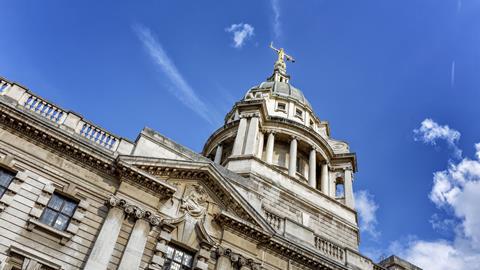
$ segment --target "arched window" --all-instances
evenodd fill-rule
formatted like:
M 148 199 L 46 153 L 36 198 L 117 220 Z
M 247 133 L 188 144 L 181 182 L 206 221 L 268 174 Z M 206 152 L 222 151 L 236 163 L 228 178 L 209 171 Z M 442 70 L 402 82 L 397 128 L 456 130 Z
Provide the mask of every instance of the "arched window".
M 343 198 L 345 195 L 344 186 L 344 182 L 343 178 L 339 177 L 337 177 L 335 183 L 335 194 L 336 198 Z

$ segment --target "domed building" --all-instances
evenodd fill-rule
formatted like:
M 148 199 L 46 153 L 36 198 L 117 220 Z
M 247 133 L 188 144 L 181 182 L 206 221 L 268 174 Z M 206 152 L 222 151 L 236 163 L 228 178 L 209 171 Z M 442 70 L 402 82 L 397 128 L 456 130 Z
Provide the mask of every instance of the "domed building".
M 347 143 L 331 138 L 328 123 L 317 116 L 302 91 L 290 84 L 290 77 L 287 73 L 285 60 L 294 60 L 282 50 L 271 47 L 278 53 L 273 73 L 267 80 L 249 89 L 241 100 L 226 115 L 224 125 L 211 135 L 200 155 L 148 128 L 143 129 L 134 142 L 115 135 L 74 112 L 66 110 L 34 93 L 22 85 L 0 77 L 0 270 L 76 269 L 97 270 L 115 269 L 184 270 L 238 270 L 351 269 L 360 270 L 401 269 L 419 269 L 395 256 L 378 264 L 359 252 L 359 228 L 353 193 L 354 174 L 357 168 L 355 154 L 350 151 Z

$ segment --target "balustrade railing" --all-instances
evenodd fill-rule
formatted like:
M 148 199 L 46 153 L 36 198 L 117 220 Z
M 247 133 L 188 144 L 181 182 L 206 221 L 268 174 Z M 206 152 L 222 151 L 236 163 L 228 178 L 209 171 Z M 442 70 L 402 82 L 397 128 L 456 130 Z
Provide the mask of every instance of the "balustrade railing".
M 119 138 L 104 130 L 91 124 L 84 121 L 80 121 L 75 132 L 79 134 L 83 137 L 108 149 L 115 151 L 117 147 L 119 142 Z
M 102 147 L 116 152 L 122 140 L 124 147 L 122 151 L 127 151 L 132 146 L 125 146 L 126 145 L 131 145 L 131 143 L 114 135 L 107 131 L 86 121 L 80 116 L 72 112 L 69 112 L 64 110 L 50 102 L 32 93 L 26 89 L 16 84 L 0 78 L 0 94 L 16 101 L 18 106 L 41 117 L 49 120 L 59 125 L 63 129 L 72 132 L 74 132 L 84 138 Z
M 44 100 L 43 99 L 28 92 L 25 92 L 23 96 L 19 101 L 19 104 L 23 106 L 24 108 L 37 114 L 43 117 L 56 123 L 61 124 L 67 115 L 66 112 L 54 105 Z
M 342 261 L 344 260 L 344 253 L 345 253 L 344 249 L 337 245 L 336 245 L 329 241 L 317 235 L 316 235 L 314 239 L 315 243 L 315 247 L 323 254 L 331 258 L 333 258 L 337 260 Z
M 283 227 L 284 219 L 275 214 L 272 213 L 266 210 L 265 211 L 267 224 L 268 222 L 275 230 L 279 231 L 283 230 Z
M 2 79 L 0 79 L 0 93 L 1 93 L 5 91 L 10 87 L 11 87 L 11 83 L 8 82 Z

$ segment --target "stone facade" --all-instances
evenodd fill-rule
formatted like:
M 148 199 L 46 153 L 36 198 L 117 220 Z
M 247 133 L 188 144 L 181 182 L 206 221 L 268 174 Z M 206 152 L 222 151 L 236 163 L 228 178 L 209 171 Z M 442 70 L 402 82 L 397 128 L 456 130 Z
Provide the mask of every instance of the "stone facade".
M 209 138 L 201 155 L 196 153 L 147 128 L 142 131 L 134 142 L 113 134 L 81 117 L 42 98 L 21 85 L 4 79 L 0 80 L 0 181 L 0 269 L 87 269 L 91 270 L 114 269 L 242 269 L 384 269 L 358 252 L 359 231 L 353 196 L 353 177 L 356 170 L 356 159 L 346 143 L 330 137 L 328 123 L 319 119 L 301 92 L 289 84 L 289 78 L 283 66 L 277 61 L 273 75 L 265 82 L 249 90 L 243 99 L 235 104 L 226 117 L 225 124 Z

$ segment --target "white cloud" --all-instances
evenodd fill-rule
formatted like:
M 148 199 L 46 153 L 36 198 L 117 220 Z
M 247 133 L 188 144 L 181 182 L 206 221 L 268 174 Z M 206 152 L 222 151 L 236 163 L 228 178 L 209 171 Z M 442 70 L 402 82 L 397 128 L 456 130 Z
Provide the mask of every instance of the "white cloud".
M 271 5 L 274 17 L 273 18 L 273 28 L 274 36 L 277 40 L 281 35 L 282 33 L 281 29 L 280 12 L 280 5 L 279 0 L 270 0 Z
M 438 140 L 445 140 L 449 146 L 453 149 L 455 157 L 460 158 L 463 152 L 458 148 L 457 143 L 460 138 L 461 134 L 456 130 L 452 129 L 447 125 L 442 126 L 437 123 L 433 120 L 429 118 L 422 121 L 420 128 L 413 130 L 414 134 L 414 141 L 421 141 L 432 145 L 436 145 Z
M 389 250 L 426 270 L 468 269 L 479 269 L 480 261 L 480 211 L 478 207 L 480 203 L 480 144 L 476 144 L 476 159 L 464 158 L 456 163 L 451 162 L 446 170 L 435 172 L 433 178 L 433 185 L 429 197 L 432 202 L 449 217 L 443 219 L 438 216 L 434 215 L 432 225 L 435 229 L 450 230 L 454 235 L 452 240 L 439 239 L 435 240 L 412 240 L 400 248 L 397 242 Z M 433 144 L 438 137 L 454 143 L 458 141 L 460 133 L 445 126 L 440 126 L 430 119 L 422 124 L 424 136 L 422 140 Z
M 468 269 L 478 269 L 477 266 L 480 261 L 480 256 L 473 254 L 468 254 L 461 251 L 451 243 L 444 240 L 428 241 L 416 240 L 408 243 L 402 251 L 397 251 L 399 256 L 424 269 L 425 270 L 445 270 Z
M 155 38 L 150 29 L 141 25 L 134 25 L 133 29 L 154 62 L 169 79 L 173 87 L 169 91 L 173 93 L 183 104 L 192 110 L 205 120 L 211 124 L 215 124 L 216 120 L 212 119 L 212 114 L 215 115 L 198 96 L 194 89 L 189 85 L 165 51 L 159 41 Z
M 376 216 L 376 212 L 379 206 L 375 202 L 373 197 L 368 191 L 362 190 L 355 193 L 355 201 L 356 209 L 359 215 L 360 223 L 360 229 L 367 232 L 374 238 L 378 238 L 380 232 L 376 230 L 377 221 Z
M 240 23 L 238 24 L 233 24 L 229 27 L 224 30 L 229 33 L 233 33 L 233 46 L 236 48 L 242 48 L 245 43 L 245 41 L 254 36 L 254 27 L 249 24 L 245 23 Z

